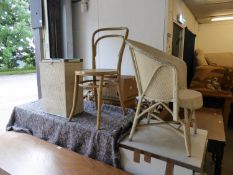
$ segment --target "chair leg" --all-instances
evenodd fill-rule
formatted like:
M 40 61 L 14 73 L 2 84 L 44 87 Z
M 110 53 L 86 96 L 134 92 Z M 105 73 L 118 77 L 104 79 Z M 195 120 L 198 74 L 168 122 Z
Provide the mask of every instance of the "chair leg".
M 152 111 L 149 111 L 147 117 L 147 124 L 149 124 L 151 119 L 151 114 L 150 116 L 151 112 Z M 154 103 L 151 102 L 149 106 L 149 107 Z
M 184 127 L 184 134 L 185 144 L 187 156 L 190 157 L 191 155 L 191 142 L 190 131 L 189 124 L 187 123 L 185 123 L 183 127 Z
M 184 109 L 184 115 L 185 119 L 184 117 L 185 121 L 184 119 L 185 123 L 183 124 L 184 136 L 185 144 L 187 156 L 190 157 L 191 155 L 191 144 L 190 129 L 190 123 L 188 119 L 188 110 L 186 109 Z
M 122 108 L 123 115 L 127 114 L 126 113 L 125 106 L 123 100 L 123 98 L 121 90 L 121 78 L 119 78 L 119 83 L 118 81 L 117 89 L 119 96 L 120 103 Z
M 74 89 L 73 94 L 73 102 L 71 112 L 70 112 L 68 121 L 70 121 L 72 118 L 74 114 L 75 108 L 76 110 L 77 101 L 77 97 L 78 93 L 77 92 L 78 88 L 79 76 L 75 75 Z
M 131 141 L 133 137 L 135 131 L 138 121 L 137 115 L 136 114 L 133 122 L 133 125 L 130 132 L 129 140 Z
M 97 88 L 93 88 L 95 101 L 96 107 L 96 111 L 98 107 L 98 99 Z M 97 77 L 93 76 L 93 82 L 95 86 L 96 84 L 96 78 Z
M 150 124 L 151 117 L 150 112 L 148 112 L 147 119 L 147 124 Z
M 192 119 L 192 123 L 194 131 L 194 134 L 197 134 L 197 130 L 196 119 L 195 110 L 193 110 L 192 112 L 191 110 L 192 116 L 191 115 Z
M 100 128 L 100 122 L 101 114 L 102 100 L 102 96 L 103 82 L 103 76 L 100 77 L 100 83 L 99 87 L 98 91 L 99 89 L 98 96 L 98 101 L 97 116 L 97 130 L 101 129 Z
M 188 109 L 185 108 L 184 111 L 184 121 L 185 123 L 189 123 L 190 122 L 189 117 L 189 113 Z
M 140 111 L 141 101 L 142 103 L 142 99 L 140 96 L 140 99 L 138 103 L 137 108 L 134 119 L 132 128 L 131 129 L 130 135 L 129 138 L 130 142 L 132 139 L 134 134 L 138 121 L 139 118 L 138 117 Z

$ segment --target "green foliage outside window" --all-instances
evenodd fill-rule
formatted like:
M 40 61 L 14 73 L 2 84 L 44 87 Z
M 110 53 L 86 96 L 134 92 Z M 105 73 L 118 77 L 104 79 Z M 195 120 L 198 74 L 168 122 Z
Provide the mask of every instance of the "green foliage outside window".
M 31 21 L 29 7 L 29 0 L 0 0 L 0 69 L 9 68 L 10 69 L 18 67 L 18 61 L 21 61 L 25 63 L 27 67 L 35 66 L 34 51 L 34 46 L 32 40 L 32 36 Z

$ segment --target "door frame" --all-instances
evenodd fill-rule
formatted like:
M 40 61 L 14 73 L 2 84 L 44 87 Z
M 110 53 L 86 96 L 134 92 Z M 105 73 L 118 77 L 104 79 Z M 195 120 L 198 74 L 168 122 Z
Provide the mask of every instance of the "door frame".
M 174 24 L 178 25 L 181 29 L 180 36 L 179 36 L 181 39 L 179 43 L 179 53 L 178 57 L 182 59 L 183 59 L 184 44 L 185 34 L 185 27 L 179 23 L 177 21 L 173 20 L 172 31 L 172 36 L 173 34 L 173 28 Z M 173 41 L 172 42 L 173 44 Z

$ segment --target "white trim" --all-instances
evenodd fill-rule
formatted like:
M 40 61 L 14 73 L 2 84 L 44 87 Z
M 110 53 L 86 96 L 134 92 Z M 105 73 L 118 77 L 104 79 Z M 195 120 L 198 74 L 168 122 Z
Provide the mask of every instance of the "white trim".
M 179 46 L 179 56 L 178 57 L 182 59 L 183 59 L 184 44 L 185 32 L 185 27 L 177 22 L 176 20 L 173 20 L 172 29 L 172 35 L 174 35 L 173 34 L 174 26 L 173 28 L 174 24 L 174 23 L 180 27 L 181 29 L 181 36 L 180 36 L 182 40 L 180 41 Z M 173 40 L 173 36 L 172 36 L 172 41 Z M 173 41 L 171 42 L 173 43 Z
M 73 58 L 73 37 L 72 20 L 72 12 L 71 1 L 69 0 L 62 0 L 62 28 L 63 50 L 63 58 Z
M 163 51 L 166 52 L 167 52 L 167 43 L 168 45 L 167 40 L 168 35 L 167 37 L 168 31 L 168 24 L 169 18 L 168 20 L 169 16 L 169 3 L 168 1 L 170 0 L 165 0 L 165 5 L 164 14 L 165 12 L 164 17 L 164 26 L 163 41 Z
M 45 57 L 41 59 L 50 59 L 50 49 L 49 36 L 49 32 L 48 17 L 47 1 L 48 0 L 45 0 L 43 1 L 44 5 L 44 10 L 43 8 L 44 14 L 44 21 L 45 21 L 43 29 L 43 41 L 44 53 L 43 56 Z

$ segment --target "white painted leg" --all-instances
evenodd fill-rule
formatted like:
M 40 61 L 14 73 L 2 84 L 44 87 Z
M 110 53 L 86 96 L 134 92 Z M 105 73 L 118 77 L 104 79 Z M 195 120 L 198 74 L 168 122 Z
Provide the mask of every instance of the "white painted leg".
M 189 123 L 185 123 L 183 127 L 184 129 L 184 137 L 186 150 L 187 156 L 190 157 L 191 155 L 191 143 L 190 130 Z
M 185 114 L 184 119 L 185 122 L 183 126 L 184 130 L 184 136 L 186 151 L 188 157 L 192 156 L 191 155 L 191 144 L 190 129 L 190 124 L 188 116 L 188 110 L 186 109 L 184 109 L 184 116 Z
M 189 113 L 188 109 L 185 108 L 184 111 L 184 121 L 185 123 L 189 123 L 190 122 L 189 117 Z
M 194 131 L 194 134 L 197 134 L 197 130 L 196 119 L 195 110 L 193 110 L 192 113 L 192 123 Z
M 132 140 L 136 127 L 138 122 L 138 118 L 135 116 L 133 123 L 133 126 L 132 126 L 129 138 L 130 142 Z
M 131 129 L 130 136 L 129 137 L 130 142 L 131 141 L 136 128 L 138 121 L 139 118 L 138 117 L 140 110 L 142 100 L 142 96 L 139 100 L 137 107 L 136 113 L 134 118 L 133 125 Z
M 151 123 L 150 122 L 151 117 L 150 112 L 148 112 L 147 119 L 147 124 Z

